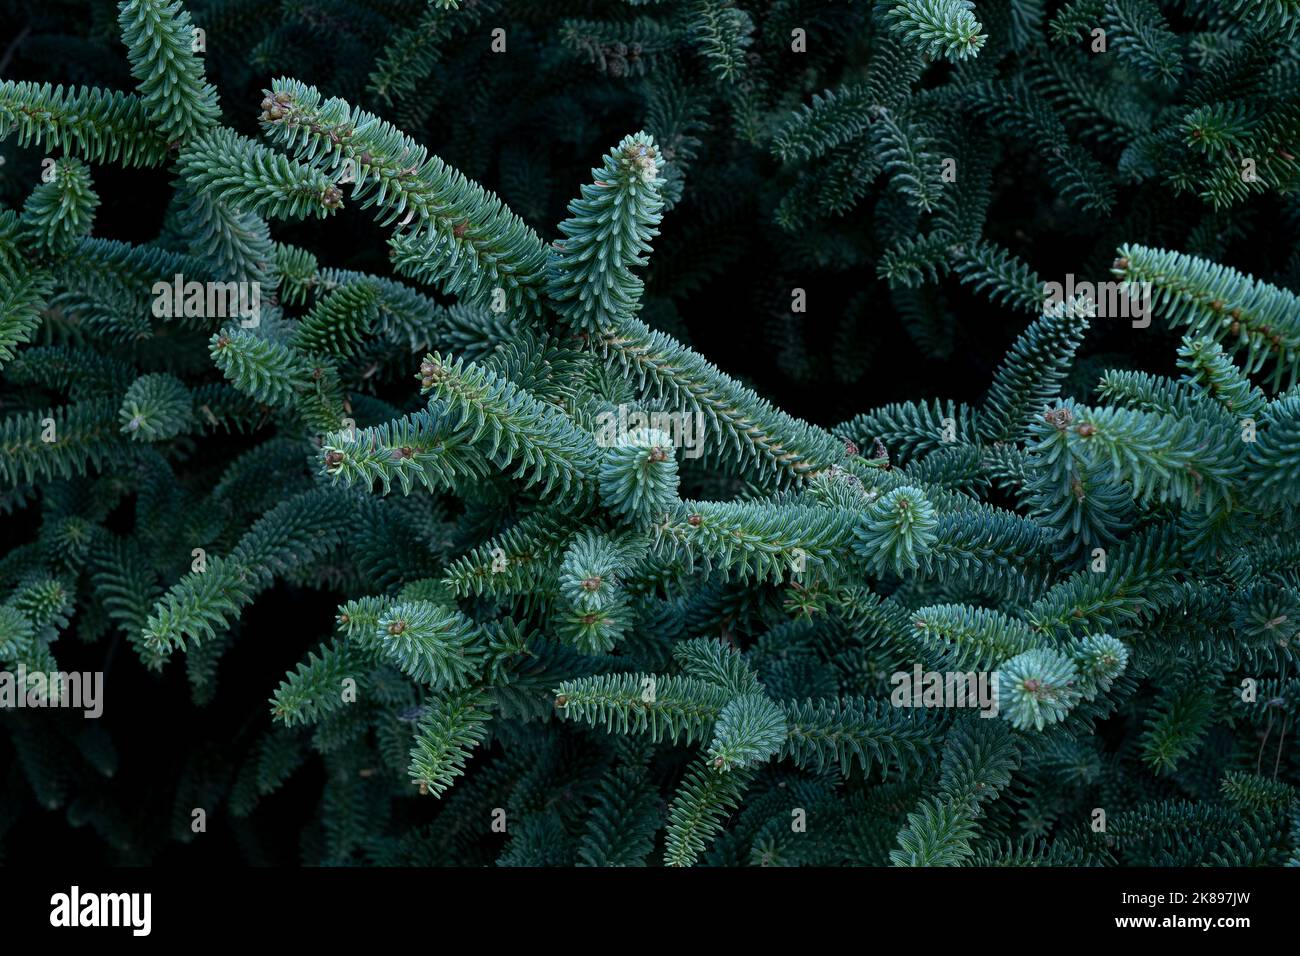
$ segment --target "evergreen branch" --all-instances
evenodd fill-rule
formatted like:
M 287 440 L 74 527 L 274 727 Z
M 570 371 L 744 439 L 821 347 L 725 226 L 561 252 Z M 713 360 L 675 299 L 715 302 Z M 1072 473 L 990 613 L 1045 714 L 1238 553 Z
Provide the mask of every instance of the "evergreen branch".
M 24 269 L 14 274 L 0 272 L 0 367 L 14 359 L 19 345 L 30 341 L 40 324 L 40 312 L 52 289 L 51 275 L 47 272 L 39 269 Z
M 738 576 L 743 579 L 779 581 L 788 574 L 815 573 L 818 566 L 839 567 L 844 549 L 852 542 L 858 516 L 846 509 L 834 509 L 789 503 L 777 505 L 765 502 L 699 502 L 685 501 L 661 523 L 653 526 L 654 546 L 660 557 L 686 561 L 689 568 L 698 560 L 706 571 Z
M 811 102 L 790 115 L 772 138 L 771 148 L 774 155 L 783 162 L 808 161 L 822 156 L 843 145 L 861 143 L 861 135 L 878 113 L 880 106 L 874 102 L 873 91 L 864 86 L 846 86 L 813 95 Z
M 1056 395 L 1088 327 L 1086 319 L 1069 310 L 1053 310 L 1036 319 L 1016 341 L 995 375 L 979 419 L 979 430 L 986 441 L 1004 441 L 1018 437 L 1032 417 L 1039 413 Z
M 192 416 L 192 402 L 190 394 L 181 381 L 170 375 L 154 374 L 139 377 L 127 389 L 119 414 L 122 432 L 135 441 L 161 441 L 173 438 L 187 428 Z
M 917 811 L 908 814 L 908 826 L 898 833 L 899 848 L 890 851 L 890 862 L 896 866 L 959 866 L 974 852 L 970 844 L 977 834 L 969 805 L 960 801 L 949 801 L 942 798 L 930 798 Z
M 616 362 L 644 388 L 693 414 L 702 414 L 715 436 L 705 450 L 724 462 L 729 454 L 745 465 L 760 466 L 769 473 L 775 471 L 778 480 L 798 480 L 837 461 L 844 452 L 830 434 L 780 412 L 747 388 L 734 381 L 696 353 L 634 319 L 626 319 L 602 331 L 596 343 L 609 361 Z
M 754 672 L 738 650 L 717 640 L 698 638 L 677 643 L 673 649 L 673 657 L 682 667 L 687 676 L 700 679 L 716 685 L 737 696 L 761 693 L 761 687 Z
M 1117 55 L 1132 62 L 1134 67 L 1146 74 L 1158 76 L 1166 85 L 1175 85 L 1182 71 L 1179 43 L 1156 4 L 1150 0 L 1107 0 L 1106 14 L 1102 21 Z
M 75 149 L 85 161 L 96 163 L 120 162 L 126 166 L 160 166 L 168 160 L 168 141 L 150 121 L 145 104 L 137 97 L 119 92 L 85 87 L 76 88 L 26 82 L 0 81 L 0 138 L 16 132 L 18 146 Z
M 912 624 L 923 643 L 936 653 L 936 668 L 961 671 L 991 669 L 1000 662 L 1038 646 L 1040 640 L 1025 623 L 994 610 L 957 604 L 924 606 L 913 613 Z
M 227 557 L 207 557 L 201 570 L 192 571 L 174 585 L 156 606 L 145 627 L 144 640 L 152 649 L 164 652 L 213 639 L 235 619 L 256 594 L 270 585 L 275 577 L 308 566 L 333 548 L 342 537 L 349 510 L 347 500 L 329 491 L 312 491 L 289 499 L 267 512 L 243 535 Z
M 239 211 L 268 218 L 299 219 L 312 215 L 322 218 L 342 207 L 342 193 L 320 170 L 294 161 L 226 128 L 217 128 L 191 137 L 179 154 L 177 168 L 192 189 L 207 192 Z
M 286 405 L 291 403 L 300 392 L 310 387 L 313 377 L 312 368 L 307 358 L 291 348 L 244 329 L 229 328 L 211 336 L 210 350 L 214 363 L 237 389 L 260 402 L 271 405 Z
M 788 734 L 781 752 L 782 758 L 790 757 L 798 766 L 819 771 L 828 764 L 837 764 L 846 777 L 855 763 L 866 773 L 878 763 L 884 771 L 893 766 L 901 770 L 920 765 L 937 744 L 939 729 L 937 725 L 914 718 L 898 709 L 860 698 L 840 699 L 785 703 Z
M 722 828 L 724 818 L 736 807 L 753 777 L 753 771 L 742 768 L 727 772 L 715 769 L 707 761 L 694 763 L 688 770 L 670 807 L 664 861 L 667 866 L 692 866 Z
M 1267 401 L 1262 391 L 1251 383 L 1223 352 L 1218 344 L 1207 338 L 1185 340 L 1179 351 L 1179 366 L 1186 371 L 1186 378 L 1198 393 L 1210 397 L 1238 420 L 1243 416 L 1252 418 L 1262 413 Z
M 1031 605 L 1025 616 L 1035 629 L 1053 635 L 1079 631 L 1121 631 L 1135 620 L 1151 615 L 1166 600 L 1179 563 L 1182 547 L 1170 525 L 1157 525 L 1129 539 L 1119 553 L 1110 555 L 1104 572 L 1079 571 L 1054 586 Z
M 1243 466 L 1244 449 L 1234 447 L 1236 435 L 1191 419 L 1113 408 L 1093 409 L 1075 408 L 1073 427 L 1067 432 L 1069 443 L 1097 462 L 1108 464 L 1114 478 L 1130 483 L 1135 499 L 1177 500 L 1185 506 L 1196 506 L 1210 510 L 1231 499 L 1233 479 Z
M 1230 356 L 1245 352 L 1244 372 L 1249 376 L 1273 364 L 1271 388 L 1277 391 L 1285 380 L 1288 387 L 1300 378 L 1300 298 L 1286 290 L 1255 280 L 1227 267 L 1216 265 L 1194 256 L 1134 245 L 1122 247 L 1112 269 L 1116 276 L 1130 283 L 1149 283 L 1154 292 L 1153 305 L 1173 326 L 1186 325 L 1193 337 L 1208 336 L 1222 345 Z
M 745 72 L 745 55 L 752 42 L 754 24 L 750 15 L 731 0 L 692 0 L 688 15 L 695 40 L 708 60 L 714 73 L 722 79 L 733 82 Z
M 889 0 L 883 5 L 885 22 L 891 30 L 922 53 L 932 57 L 943 56 L 953 61 L 976 56 L 987 39 L 987 35 L 979 32 L 983 27 L 973 14 L 976 5 L 969 0 Z
M 872 448 L 877 441 L 884 447 L 891 460 L 900 464 L 954 444 L 978 443 L 980 430 L 977 413 L 968 406 L 934 400 L 929 403 L 904 402 L 887 405 L 875 410 L 863 413 L 836 428 L 835 432 L 861 448 Z
M 270 136 L 312 163 L 344 164 L 354 182 L 352 196 L 364 209 L 377 204 L 383 211 L 378 220 L 383 226 L 398 222 L 399 230 L 392 239 L 397 267 L 420 279 L 441 284 L 448 293 L 485 305 L 496 289 L 505 300 L 499 303 L 530 311 L 536 309 L 544 279 L 545 250 L 539 238 L 491 194 L 456 171 L 390 124 L 335 97 L 323 102 L 316 88 L 283 77 L 273 83 L 263 102 L 262 124 Z
M 449 361 L 434 353 L 427 355 L 420 365 L 421 389 L 445 403 L 461 435 L 468 435 L 467 442 L 482 449 L 488 458 L 503 469 L 513 462 L 519 462 L 512 476 L 524 479 L 526 486 L 541 482 L 543 494 L 557 487 L 566 492 L 585 492 L 593 486 L 598 455 L 590 436 L 573 425 L 560 409 L 539 402 L 525 391 L 489 369 L 461 359 Z
M 471 688 L 456 693 L 431 698 L 419 723 L 411 752 L 410 776 L 426 790 L 439 797 L 462 775 L 471 750 L 483 740 L 487 732 L 485 725 L 489 718 L 490 695 L 482 689 Z
M 920 125 L 887 111 L 882 111 L 872 127 L 872 142 L 877 161 L 883 169 L 891 175 L 894 187 L 922 212 L 930 212 L 937 206 L 940 187 L 938 161 L 926 150 L 931 144 Z
M 117 432 L 117 408 L 115 403 L 103 401 L 88 401 L 54 409 L 11 416 L 0 422 L 0 480 L 9 485 L 23 484 L 81 473 L 127 457 Z
M 1071 659 L 1055 649 L 1044 647 L 1027 651 L 1003 663 L 999 670 L 999 698 L 1001 715 L 1019 730 L 1031 728 L 1041 731 L 1046 725 L 1061 721 L 1082 697 L 1078 686 L 1078 674 Z
M 668 513 L 678 502 L 678 469 L 671 436 L 656 429 L 638 429 L 605 447 L 599 467 L 598 478 L 600 500 L 605 507 L 637 524 L 645 525 Z
M 680 737 L 687 745 L 706 739 L 730 698 L 723 689 L 694 678 L 643 674 L 617 674 L 582 678 L 561 683 L 555 692 L 557 706 L 565 717 L 601 727 L 611 733 L 646 735 L 651 742 L 658 743 L 667 738 L 676 744 Z
M 322 439 L 321 460 L 327 474 L 348 486 L 361 483 L 369 490 L 378 482 L 385 496 L 390 493 L 395 478 L 404 495 L 411 495 L 417 482 L 432 492 L 466 487 L 488 475 L 487 463 L 479 453 L 470 449 L 459 428 L 449 424 L 447 413 L 430 407 L 387 423 L 363 429 L 352 428 L 330 432 Z
M 594 183 L 583 185 L 581 197 L 568 205 L 570 216 L 558 228 L 565 238 L 554 243 L 549 254 L 547 295 L 554 310 L 577 331 L 593 333 L 619 318 L 630 316 L 637 310 L 644 282 L 632 273 L 632 266 L 645 266 L 650 239 L 656 234 L 663 202 L 659 195 L 659 150 L 651 137 L 643 132 L 626 137 L 604 157 L 602 168 L 593 170 Z
M 354 354 L 373 331 L 379 321 L 381 293 L 375 285 L 363 280 L 339 285 L 320 299 L 294 330 L 293 345 L 305 351 L 331 355 L 337 358 L 346 358 Z
M 358 680 L 366 659 L 354 643 L 345 639 L 337 638 L 329 642 L 324 643 L 293 671 L 288 673 L 271 698 L 273 716 L 287 726 L 314 723 L 338 711 L 347 704 L 344 681 L 348 679 Z
M 216 90 L 205 78 L 203 68 L 193 53 L 192 21 L 179 0 L 125 0 L 119 7 L 119 22 L 134 76 L 139 82 L 142 103 L 153 121 L 170 141 L 182 141 L 215 126 L 220 116 Z
M 1284 503 L 1294 503 L 1300 496 L 1300 396 L 1293 396 L 1273 402 L 1263 414 L 1260 433 L 1250 450 L 1248 485 L 1255 494 L 1270 496 Z
M 986 295 L 993 303 L 1012 307 L 1030 313 L 1043 313 L 1045 285 L 1028 265 L 1006 250 L 981 238 L 968 246 L 959 246 L 953 257 L 953 268 L 961 278 L 963 283 Z M 1066 313 L 1077 317 L 1078 312 L 1071 310 Z
M 37 185 L 23 207 L 22 225 L 27 237 L 35 247 L 45 252 L 58 255 L 70 251 L 81 237 L 88 235 L 92 227 L 95 211 L 100 201 L 92 186 L 89 172 L 83 163 L 74 158 L 68 158 L 50 168 L 54 179 Z
M 403 672 L 420 684 L 426 684 L 436 691 L 453 691 L 470 685 L 485 664 L 478 626 L 458 611 L 425 601 L 407 601 L 388 608 L 378 621 L 371 639 Z
M 653 848 L 654 834 L 659 827 L 656 791 L 646 782 L 641 768 L 636 766 L 619 766 L 603 777 L 578 852 L 582 866 L 641 866 Z
M 546 510 L 538 510 L 522 518 L 513 526 L 454 562 L 448 567 L 443 580 L 449 592 L 457 597 L 486 594 L 522 594 L 538 591 L 548 592 L 556 586 L 554 567 L 559 563 L 573 532 L 570 524 Z
M 787 736 L 786 718 L 780 706 L 762 694 L 746 694 L 731 699 L 723 708 L 715 725 L 713 739 L 707 752 L 715 770 L 729 771 L 760 765 L 778 753 Z

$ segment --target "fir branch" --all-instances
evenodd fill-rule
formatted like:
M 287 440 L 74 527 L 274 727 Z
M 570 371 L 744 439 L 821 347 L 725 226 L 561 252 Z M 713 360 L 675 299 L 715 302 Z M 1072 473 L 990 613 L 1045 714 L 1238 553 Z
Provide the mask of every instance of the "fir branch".
M 490 460 L 502 468 L 517 462 L 513 476 L 523 478 L 526 486 L 541 482 L 543 494 L 557 487 L 564 492 L 588 492 L 594 480 L 597 455 L 590 436 L 576 428 L 557 407 L 542 404 L 512 382 L 497 376 L 495 372 L 459 358 L 451 362 L 436 353 L 428 354 L 420 365 L 421 388 L 443 402 L 469 444 L 478 446 Z
M 167 161 L 169 143 L 149 120 L 145 104 L 137 97 L 119 92 L 87 87 L 77 88 L 0 80 L 0 138 L 16 132 L 18 146 L 74 149 L 89 163 L 119 162 L 127 166 L 159 166 Z
M 930 56 L 943 56 L 954 61 L 977 55 L 987 39 L 987 35 L 979 32 L 983 27 L 974 15 L 975 3 L 966 0 L 891 0 L 883 5 L 885 21 L 890 29 L 921 52 Z
M 739 459 L 740 464 L 758 468 L 788 482 L 835 463 L 843 450 L 829 434 L 780 412 L 692 351 L 634 319 L 626 319 L 602 331 L 596 343 L 607 359 L 625 370 L 652 393 L 689 412 L 704 414 L 706 425 L 716 433 L 705 450 L 718 460 Z
M 540 295 L 545 255 L 541 240 L 497 199 L 391 125 L 334 97 L 322 102 L 320 93 L 313 87 L 285 78 L 275 81 L 263 102 L 262 123 L 270 136 L 309 162 L 344 166 L 353 182 L 352 197 L 364 208 L 379 205 L 382 225 L 399 224 L 393 240 L 395 266 L 422 280 L 441 284 L 448 293 L 488 306 L 496 289 L 503 298 L 499 305 L 534 311 Z
M 554 310 L 578 331 L 593 333 L 619 318 L 630 316 L 638 309 L 643 282 L 631 272 L 633 266 L 644 266 L 647 261 L 641 254 L 649 251 L 649 240 L 656 235 L 663 201 L 659 196 L 659 150 L 652 138 L 643 132 L 626 137 L 604 157 L 602 169 L 592 171 L 596 182 L 583 186 L 581 198 L 569 203 L 570 217 L 558 226 L 565 238 L 554 243 L 549 254 L 547 295 Z
M 205 78 L 203 68 L 193 53 L 194 36 L 191 18 L 178 0 L 126 0 L 119 6 L 119 22 L 134 76 L 139 82 L 142 101 L 151 119 L 170 141 L 183 141 L 216 125 L 220 115 L 216 90 Z

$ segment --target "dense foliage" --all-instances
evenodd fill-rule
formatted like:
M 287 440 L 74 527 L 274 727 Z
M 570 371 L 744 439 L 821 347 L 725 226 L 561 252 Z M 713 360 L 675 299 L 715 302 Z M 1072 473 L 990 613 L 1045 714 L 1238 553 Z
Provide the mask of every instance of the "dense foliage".
M 251 862 L 483 865 L 1271 865 L 1300 862 L 1297 646 L 1300 580 L 1300 6 L 1291 0 L 855 0 L 362 0 L 0 3 L 0 500 L 0 666 L 8 672 L 104 671 L 104 719 L 38 706 L 0 710 L 0 754 L 13 757 L 0 800 L 0 849 L 57 819 L 92 828 L 110 860 L 137 862 L 220 839 Z M 997 675 L 996 712 L 930 697 L 900 707 L 899 675 Z

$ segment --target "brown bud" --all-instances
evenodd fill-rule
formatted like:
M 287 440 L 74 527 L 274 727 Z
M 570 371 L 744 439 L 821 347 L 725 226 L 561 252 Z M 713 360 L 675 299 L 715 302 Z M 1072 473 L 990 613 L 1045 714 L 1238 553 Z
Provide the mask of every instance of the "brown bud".
M 594 575 L 585 579 L 581 582 L 581 586 L 588 591 L 593 592 L 599 589 L 602 583 L 602 578 L 598 575 Z
M 1084 422 L 1079 425 L 1076 430 L 1078 434 L 1084 437 L 1092 436 L 1096 431 L 1095 426 L 1088 422 Z
M 1072 421 L 1072 414 L 1069 408 L 1061 407 L 1045 411 L 1043 417 L 1045 421 L 1060 430 L 1064 430 Z
M 688 524 L 692 527 L 699 527 L 702 523 L 702 516 L 698 514 L 691 514 L 688 518 Z
M 335 450 L 331 450 L 325 454 L 324 459 L 326 466 L 330 468 L 336 467 L 342 463 L 344 459 L 344 455 L 340 452 Z
M 398 620 L 391 623 L 388 628 L 389 633 L 395 635 L 401 635 L 406 630 L 407 624 L 405 621 Z

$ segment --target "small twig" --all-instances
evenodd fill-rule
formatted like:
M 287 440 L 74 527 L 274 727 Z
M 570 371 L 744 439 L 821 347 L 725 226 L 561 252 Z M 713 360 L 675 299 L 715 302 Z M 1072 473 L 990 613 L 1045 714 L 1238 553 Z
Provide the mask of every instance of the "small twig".
M 1290 720 L 1290 716 L 1288 715 L 1284 718 L 1278 746 L 1273 774 L 1273 780 L 1277 779 L 1286 733 Z
M 26 37 L 30 34 L 31 28 L 30 24 L 26 24 L 14 39 L 9 44 L 0 58 L 0 74 L 6 69 L 11 61 L 18 47 Z
M 1261 741 L 1260 748 L 1257 758 L 1257 766 L 1256 775 L 1262 775 L 1262 757 L 1269 737 L 1271 733 L 1271 728 L 1273 720 L 1272 709 L 1268 710 L 1268 719 L 1265 730 L 1265 733 Z

